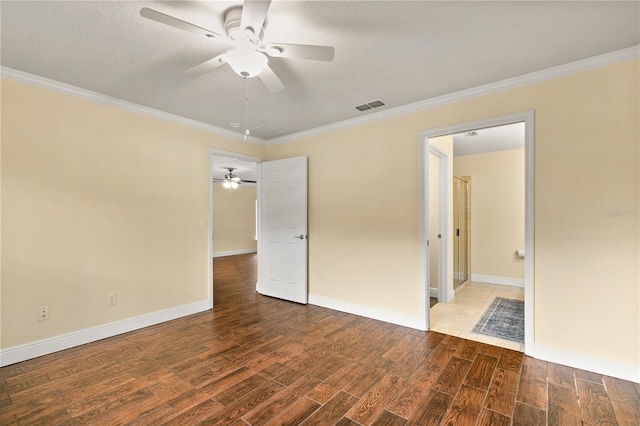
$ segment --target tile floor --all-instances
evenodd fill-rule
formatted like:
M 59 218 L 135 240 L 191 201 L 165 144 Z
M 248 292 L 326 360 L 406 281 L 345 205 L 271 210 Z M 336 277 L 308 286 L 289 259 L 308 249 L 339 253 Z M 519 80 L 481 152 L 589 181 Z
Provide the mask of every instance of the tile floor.
M 468 281 L 457 287 L 455 299 L 449 303 L 439 302 L 430 309 L 430 329 L 446 334 L 523 352 L 524 344 L 517 343 L 470 332 L 486 309 L 495 297 L 501 297 L 524 300 L 524 288 Z

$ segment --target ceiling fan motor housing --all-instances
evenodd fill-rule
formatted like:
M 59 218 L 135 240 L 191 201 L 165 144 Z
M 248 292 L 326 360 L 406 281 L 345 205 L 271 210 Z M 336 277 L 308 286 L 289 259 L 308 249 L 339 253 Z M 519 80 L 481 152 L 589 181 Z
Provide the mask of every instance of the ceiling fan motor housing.
M 238 42 L 248 42 L 254 47 L 258 47 L 258 44 L 262 38 L 264 33 L 264 28 L 266 25 L 266 20 L 258 35 L 253 27 L 241 28 L 241 20 L 243 11 L 243 7 L 235 7 L 230 9 L 225 13 L 224 20 L 224 26 L 227 36 L 232 40 Z

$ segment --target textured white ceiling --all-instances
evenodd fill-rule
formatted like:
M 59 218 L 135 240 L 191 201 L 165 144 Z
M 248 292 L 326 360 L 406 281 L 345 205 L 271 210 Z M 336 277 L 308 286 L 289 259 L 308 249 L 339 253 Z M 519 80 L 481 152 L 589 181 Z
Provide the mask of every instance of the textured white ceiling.
M 366 115 L 353 107 L 380 98 L 388 104 L 375 112 L 583 59 L 640 44 L 639 1 L 534 1 L 440 1 L 272 1 L 264 41 L 335 46 L 335 59 L 331 63 L 271 57 L 270 65 L 287 87 L 282 92 L 270 93 L 258 78 L 249 79 L 250 101 L 249 125 L 254 135 L 268 139 Z M 1 65 L 240 133 L 244 130 L 244 81 L 226 65 L 199 77 L 185 76 L 184 71 L 223 52 L 226 48 L 215 41 L 142 18 L 139 14 L 141 7 L 149 7 L 222 34 L 222 11 L 241 2 L 187 1 L 165 2 L 135 1 L 1 1 Z M 241 129 L 231 129 L 230 122 L 241 122 Z
M 525 140 L 525 128 L 524 123 L 515 123 L 511 124 L 475 130 L 475 135 L 470 135 L 466 132 L 455 134 L 453 136 L 453 151 L 455 157 L 460 156 L 479 154 L 506 150 L 524 148 Z

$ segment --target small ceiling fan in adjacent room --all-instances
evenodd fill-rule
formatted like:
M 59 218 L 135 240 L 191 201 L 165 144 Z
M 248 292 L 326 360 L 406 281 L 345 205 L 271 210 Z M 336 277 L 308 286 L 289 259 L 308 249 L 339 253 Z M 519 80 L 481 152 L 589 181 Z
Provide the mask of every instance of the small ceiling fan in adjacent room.
M 236 175 L 232 172 L 237 169 L 233 168 L 225 168 L 228 172 L 223 179 L 217 178 L 213 178 L 213 182 L 222 182 L 224 188 L 235 189 L 239 187 L 243 183 L 256 183 L 256 181 L 250 180 L 241 179 Z
M 145 18 L 186 31 L 207 37 L 230 48 L 229 50 L 188 70 L 188 74 L 199 74 L 211 71 L 225 64 L 229 64 L 235 73 L 245 78 L 258 76 L 272 93 L 283 90 L 285 86 L 268 64 L 270 58 L 295 58 L 331 62 L 334 57 L 334 48 L 330 46 L 272 43 L 264 44 L 263 39 L 266 20 L 271 0 L 245 0 L 242 6 L 233 7 L 227 10 L 224 15 L 224 35 L 208 30 L 155 10 L 145 7 L 140 10 L 140 15 Z

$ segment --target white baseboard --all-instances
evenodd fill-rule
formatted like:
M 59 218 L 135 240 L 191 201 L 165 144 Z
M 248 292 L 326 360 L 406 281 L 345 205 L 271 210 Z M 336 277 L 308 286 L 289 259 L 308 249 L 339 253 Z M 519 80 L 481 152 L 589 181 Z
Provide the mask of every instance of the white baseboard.
M 4 366 L 34 358 L 95 341 L 125 333 L 175 319 L 203 311 L 209 310 L 209 300 L 200 301 L 147 314 L 66 334 L 0 350 L 0 366 Z
M 426 331 L 424 322 L 421 318 L 409 316 L 400 313 L 372 307 L 352 303 L 320 296 L 310 294 L 308 298 L 308 303 L 314 305 L 352 314 L 386 322 L 403 326 L 423 331 Z
M 244 254 L 255 253 L 257 252 L 257 249 L 239 249 L 241 250 L 236 250 L 220 252 L 214 252 L 212 256 L 213 258 L 229 256 Z
M 429 296 L 432 298 L 438 298 L 439 294 L 438 288 L 429 287 Z
M 471 274 L 471 281 L 477 282 L 494 284 L 499 285 L 503 285 L 519 287 L 524 288 L 524 279 L 513 278 L 496 276 L 485 275 L 479 274 Z
M 617 378 L 640 383 L 640 366 L 619 363 L 613 361 L 605 360 L 588 355 L 583 354 L 546 346 L 539 344 L 534 344 L 533 353 L 527 355 L 542 360 L 552 362 Z

